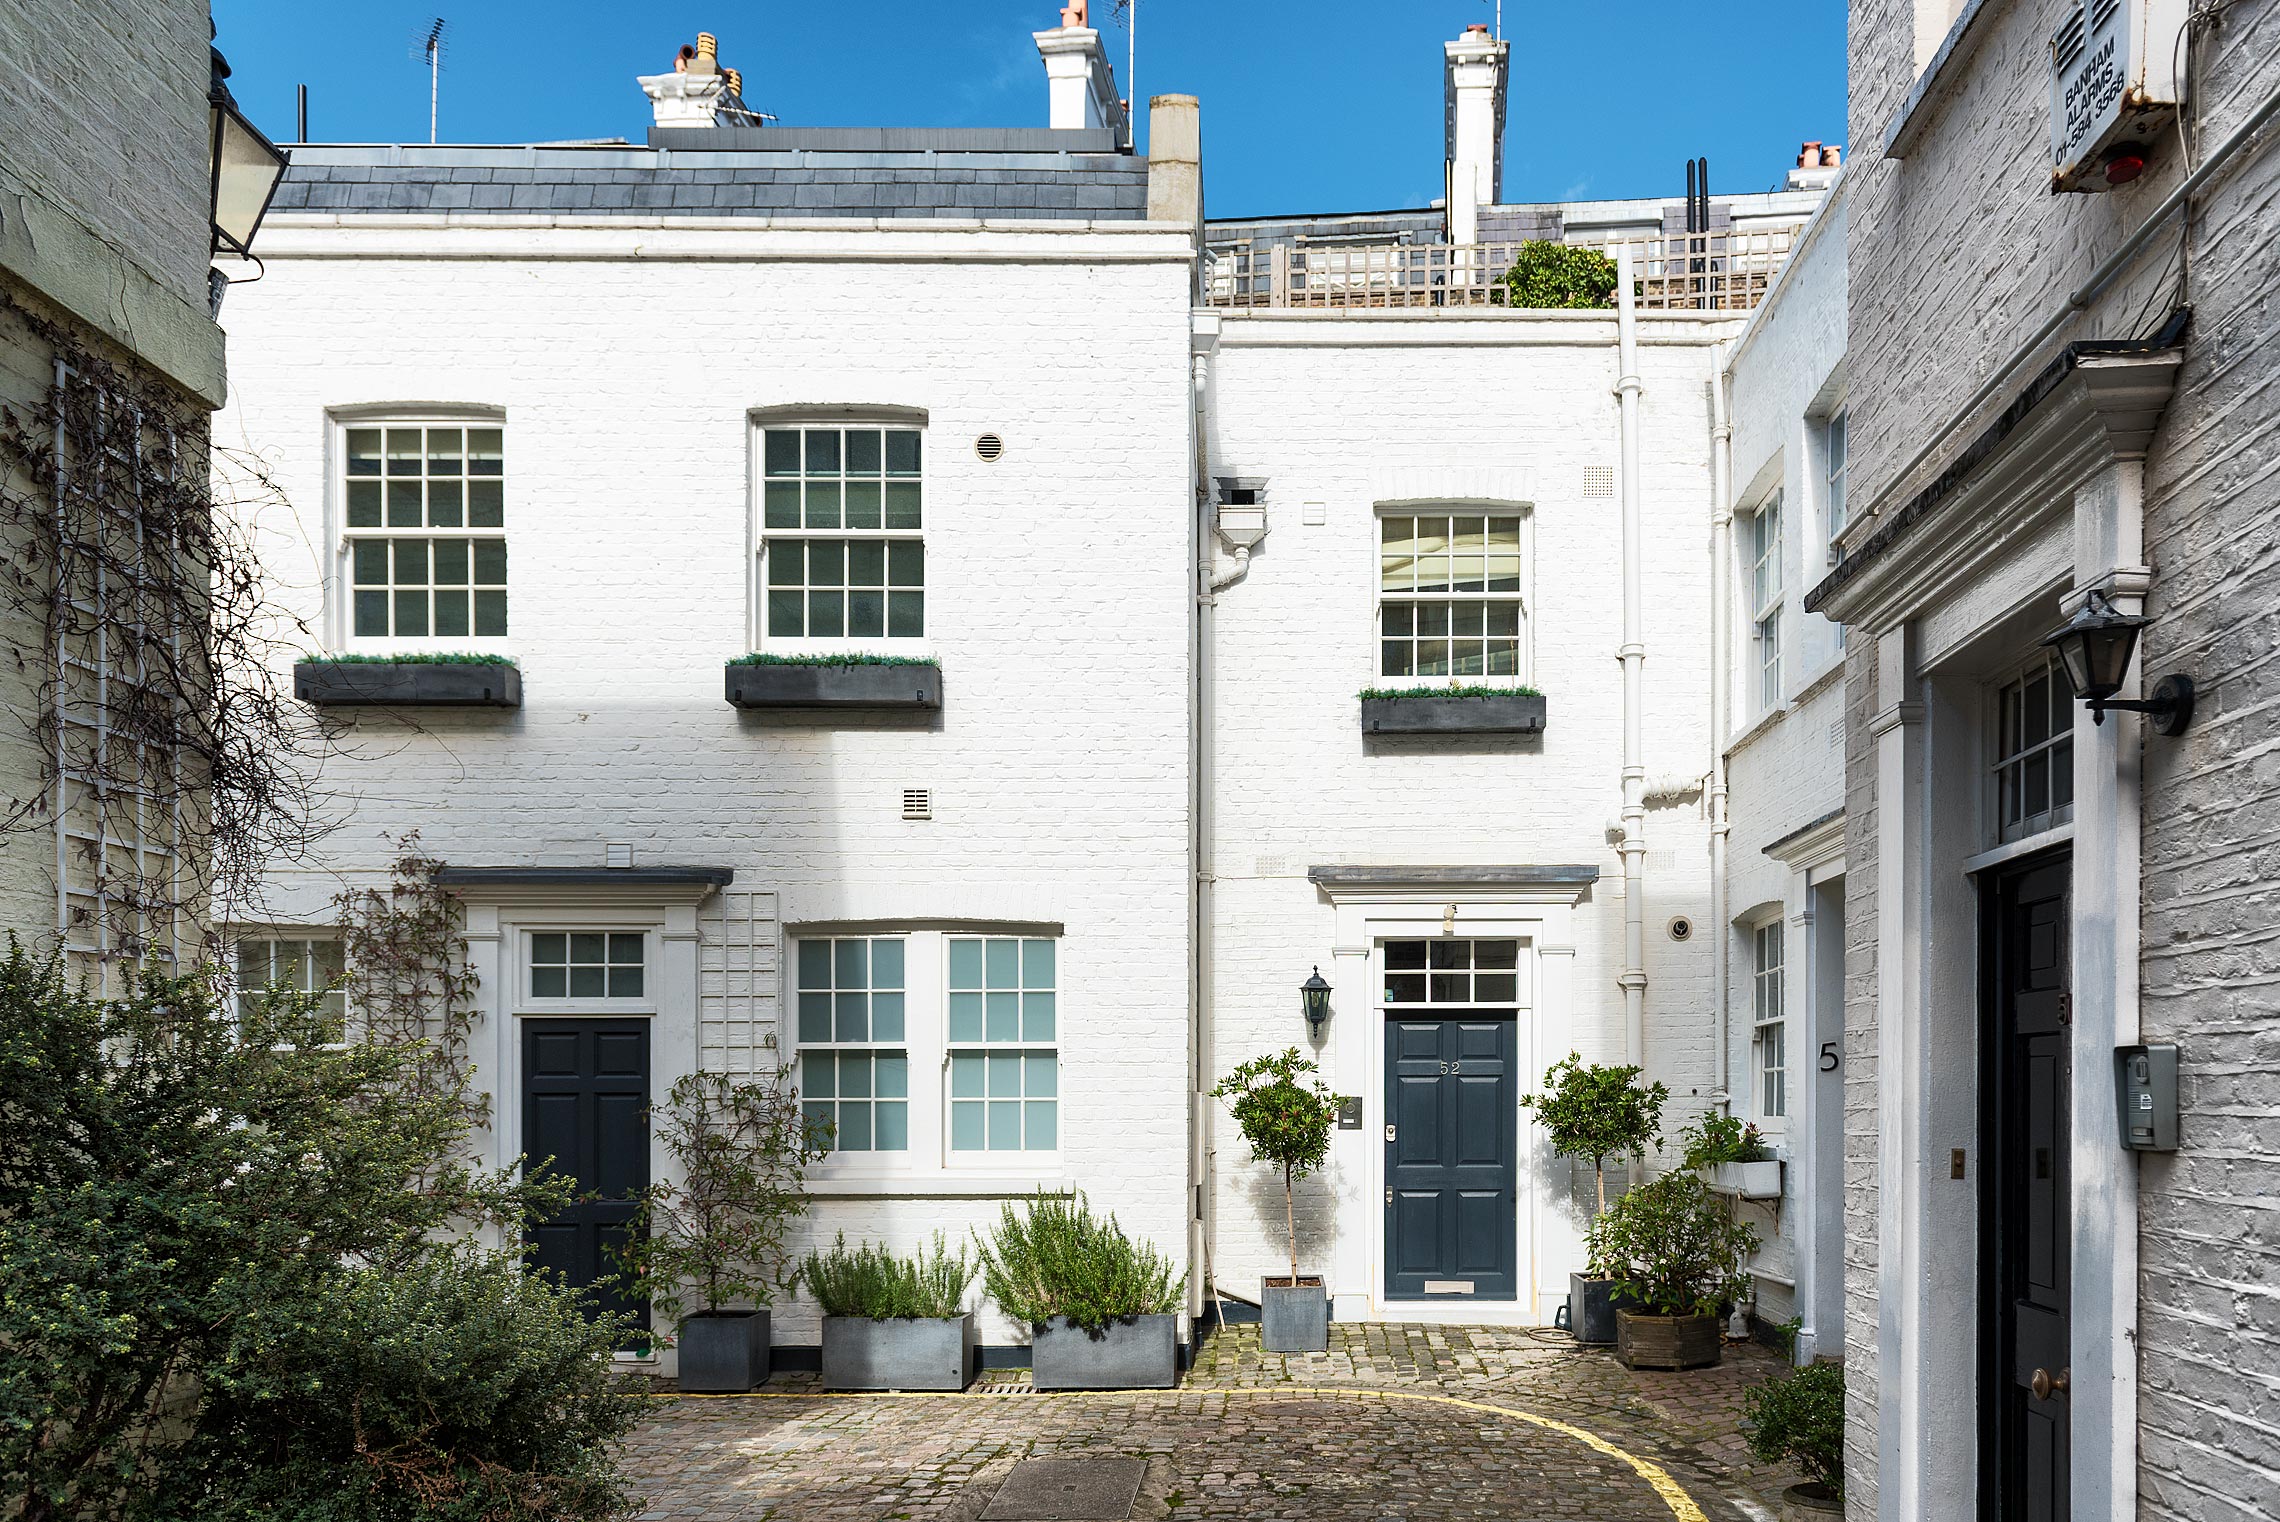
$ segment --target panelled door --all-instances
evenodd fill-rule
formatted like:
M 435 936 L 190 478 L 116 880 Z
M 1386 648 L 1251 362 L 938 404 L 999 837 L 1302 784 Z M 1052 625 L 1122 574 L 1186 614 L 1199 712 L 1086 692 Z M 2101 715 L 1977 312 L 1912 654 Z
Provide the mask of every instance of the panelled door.
M 1994 1462 L 1985 1514 L 2019 1522 L 2065 1522 L 2069 1515 L 2070 1122 L 2069 867 L 2066 859 L 2045 859 L 1999 876 L 1985 886 L 1986 1074 L 1984 1118 L 1989 1190 L 1983 1299 L 1992 1319 L 1989 1427 Z
M 597 1283 L 612 1268 L 607 1249 L 623 1241 L 635 1209 L 634 1196 L 650 1182 L 649 1093 L 649 1023 L 641 1019 L 559 1018 L 522 1021 L 523 1152 L 533 1168 L 550 1158 L 552 1168 L 576 1180 L 576 1199 L 559 1214 L 530 1228 L 535 1264 L 579 1286 L 595 1286 L 592 1299 L 600 1311 L 634 1311 L 645 1328 L 649 1323 L 647 1303 L 636 1304 Z
M 1517 1018 L 1514 1011 L 1435 1014 L 1388 1011 L 1385 1020 L 1386 1126 L 1385 1151 L 1385 1295 L 1390 1299 L 1516 1299 L 1517 1095 L 1515 1089 Z

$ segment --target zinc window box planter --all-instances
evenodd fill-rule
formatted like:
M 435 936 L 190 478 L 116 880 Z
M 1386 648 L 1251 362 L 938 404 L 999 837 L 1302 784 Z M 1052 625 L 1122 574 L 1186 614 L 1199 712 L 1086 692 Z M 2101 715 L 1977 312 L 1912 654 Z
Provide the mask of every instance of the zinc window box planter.
M 1783 1162 L 1777 1159 L 1759 1161 L 1714 1163 L 1698 1169 L 1698 1174 L 1712 1192 L 1744 1199 L 1779 1199 L 1783 1192 Z
M 822 1380 L 827 1389 L 838 1390 L 962 1391 L 970 1381 L 976 1364 L 977 1337 L 972 1313 L 957 1317 L 876 1319 L 853 1316 L 825 1316 L 822 1325 Z
M 520 670 L 512 660 L 347 660 L 314 658 L 296 662 L 293 671 L 295 697 L 316 707 L 447 707 L 517 709 L 523 705 Z
M 1360 721 L 1365 734 L 1516 735 L 1540 734 L 1545 727 L 1547 707 L 1544 695 L 1523 689 L 1459 688 L 1367 691 L 1360 696 Z
M 1037 1390 L 1094 1390 L 1172 1388 L 1178 1383 L 1176 1316 L 1169 1314 L 1149 1314 L 1109 1321 L 1097 1329 L 1078 1326 L 1059 1316 L 1032 1330 L 1032 1384 Z
M 941 708 L 941 675 L 939 665 L 931 661 L 888 661 L 783 659 L 730 661 L 725 668 L 725 699 L 740 709 L 847 710 L 933 710 Z

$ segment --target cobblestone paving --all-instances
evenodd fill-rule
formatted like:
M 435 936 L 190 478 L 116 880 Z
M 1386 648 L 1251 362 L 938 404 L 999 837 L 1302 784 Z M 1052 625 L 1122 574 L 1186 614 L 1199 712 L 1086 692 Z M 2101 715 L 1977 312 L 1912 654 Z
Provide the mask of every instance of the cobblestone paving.
M 1025 1457 L 1124 1456 L 1150 1461 L 1135 1517 L 1201 1522 L 1235 1518 L 1329 1522 L 1674 1522 L 1688 1497 L 1706 1518 L 1729 1522 L 1762 1516 L 1794 1474 L 1752 1466 L 1735 1430 L 1741 1389 L 1781 1367 L 1764 1349 L 1730 1348 L 1721 1368 L 1677 1374 L 1630 1374 L 1605 1351 L 1577 1349 L 1561 1334 L 1418 1326 L 1334 1326 L 1330 1353 L 1288 1357 L 1261 1352 L 1255 1327 L 1237 1327 L 1209 1340 L 1180 1391 L 1047 1396 L 1030 1391 L 1024 1370 L 995 1373 L 967 1396 L 831 1397 L 805 1376 L 778 1377 L 767 1398 L 666 1399 L 633 1439 L 631 1460 L 647 1501 L 646 1522 L 875 1522 L 880 1519 L 974 1522 L 1013 1463 Z M 1666 1475 L 1685 1494 L 1674 1507 L 1627 1459 L 1527 1417 L 1583 1429 Z

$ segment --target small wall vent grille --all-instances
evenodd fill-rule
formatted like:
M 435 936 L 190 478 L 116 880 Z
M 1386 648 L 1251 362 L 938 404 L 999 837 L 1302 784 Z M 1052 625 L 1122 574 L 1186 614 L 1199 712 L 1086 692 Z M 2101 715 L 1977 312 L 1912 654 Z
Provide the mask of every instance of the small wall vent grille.
M 974 448 L 976 455 L 985 462 L 995 462 L 1002 456 L 1005 446 L 1002 437 L 993 433 L 984 433 L 976 438 Z
M 906 820 L 929 820 L 932 816 L 931 790 L 924 788 L 910 788 L 902 790 L 902 818 Z
M 1615 476 L 1613 468 L 1608 466 L 1585 466 L 1582 471 L 1582 496 L 1589 498 L 1605 498 L 1615 496 Z

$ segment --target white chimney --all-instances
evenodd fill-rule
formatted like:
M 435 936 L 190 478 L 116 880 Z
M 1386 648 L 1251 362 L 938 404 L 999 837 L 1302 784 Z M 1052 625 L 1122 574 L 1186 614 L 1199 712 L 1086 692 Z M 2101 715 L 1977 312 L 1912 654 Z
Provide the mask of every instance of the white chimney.
M 1126 115 L 1098 31 L 1086 26 L 1086 0 L 1075 0 L 1062 10 L 1062 27 L 1032 34 L 1045 64 L 1049 87 L 1049 127 L 1057 129 L 1114 128 L 1122 137 Z
M 713 127 L 727 78 L 718 66 L 716 37 L 709 33 L 700 33 L 695 47 L 682 47 L 673 73 L 636 77 L 639 84 L 652 102 L 655 126 L 664 127 Z
M 1501 155 L 1508 72 L 1508 43 L 1491 37 L 1486 26 L 1475 24 L 1459 39 L 1446 43 L 1446 140 L 1449 241 L 1457 245 L 1478 242 L 1479 207 L 1501 202 Z

